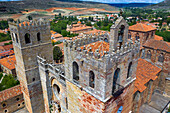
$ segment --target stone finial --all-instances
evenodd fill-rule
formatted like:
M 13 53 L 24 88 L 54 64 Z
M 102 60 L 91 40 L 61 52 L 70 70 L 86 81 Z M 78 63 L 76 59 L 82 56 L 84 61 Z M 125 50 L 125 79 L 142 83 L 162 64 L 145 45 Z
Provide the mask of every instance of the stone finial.
M 123 9 L 121 7 L 120 11 L 120 15 L 121 17 L 123 13 Z

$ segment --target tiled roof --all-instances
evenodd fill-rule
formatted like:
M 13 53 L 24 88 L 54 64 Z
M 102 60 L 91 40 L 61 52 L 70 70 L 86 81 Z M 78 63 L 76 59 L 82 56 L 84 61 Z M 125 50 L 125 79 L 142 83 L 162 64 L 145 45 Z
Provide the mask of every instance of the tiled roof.
M 92 29 L 92 27 L 88 26 L 84 27 L 78 27 L 70 29 L 69 31 L 75 32 L 78 31 L 82 31 L 88 29 Z
M 137 31 L 146 32 L 154 30 L 155 30 L 157 29 L 150 26 L 140 23 L 138 23 L 129 27 L 129 30 Z
M 2 102 L 14 97 L 22 94 L 21 88 L 19 84 L 18 86 L 15 86 L 13 87 L 0 92 L 0 102 Z
M 13 45 L 11 44 L 9 45 L 3 45 L 1 46 L 0 44 L 0 52 L 3 51 L 7 51 L 12 49 L 13 47 Z
M 14 51 L 12 50 L 8 50 L 10 51 L 5 51 L 0 53 L 0 58 L 5 56 L 9 55 L 9 56 L 14 54 Z
M 6 43 L 8 43 L 12 41 L 13 40 L 10 40 L 6 41 L 0 42 L 0 46 L 2 46 Z
M 163 50 L 169 52 L 170 52 L 170 47 L 165 41 L 161 41 L 153 39 L 148 39 L 150 40 L 147 40 L 145 44 L 142 46 L 147 47 L 149 47 L 155 49 Z
M 100 35 L 102 35 L 102 33 L 105 34 L 106 32 L 106 31 L 94 29 L 94 30 L 89 31 L 84 33 L 85 34 L 94 34 L 95 32 L 95 35 L 98 35 L 100 31 Z M 108 33 L 110 33 L 109 31 Z
M 85 45 L 86 50 L 89 52 L 91 47 L 91 50 L 93 53 L 96 52 L 97 48 L 99 51 L 100 55 L 103 55 L 105 50 L 107 53 L 109 50 L 109 43 L 108 43 L 104 41 L 97 41 L 99 42 L 90 43 L 92 44 Z M 82 46 L 81 49 L 84 49 L 84 46 Z
M 135 86 L 134 93 L 137 91 L 143 92 L 146 88 L 145 84 L 148 82 L 150 81 L 148 80 L 153 80 L 157 79 L 157 74 L 162 70 L 156 66 L 145 60 L 140 58 L 138 61 L 137 69 L 136 71 L 136 75 Z
M 3 47 L 6 51 L 12 49 L 13 48 L 13 44 L 9 44 L 11 45 L 4 45 Z
M 15 69 L 16 59 L 15 60 L 15 55 L 14 55 L 0 59 L 0 64 L 11 70 L 14 69 Z
M 154 39 L 157 40 L 163 41 L 163 37 L 157 35 L 156 34 Z

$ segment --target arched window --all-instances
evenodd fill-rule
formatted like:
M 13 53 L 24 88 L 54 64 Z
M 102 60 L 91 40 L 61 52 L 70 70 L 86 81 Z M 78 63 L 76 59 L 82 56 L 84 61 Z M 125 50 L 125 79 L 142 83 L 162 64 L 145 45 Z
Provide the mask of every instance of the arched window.
M 138 102 L 140 98 L 140 94 L 137 90 L 137 93 L 136 91 L 133 98 L 134 104 L 134 113 L 137 113 L 138 106 Z
M 53 90 L 56 97 L 59 99 L 60 89 L 58 85 L 54 84 L 53 86 Z
M 93 71 L 90 71 L 89 74 L 89 86 L 93 88 L 95 87 L 95 75 Z
M 73 62 L 73 78 L 74 82 L 78 83 L 79 79 L 79 67 L 77 63 L 75 62 Z
M 108 39 L 106 38 L 103 40 L 106 42 L 108 42 Z
M 125 26 L 123 25 L 121 25 L 120 29 L 119 27 L 118 36 L 118 42 L 120 46 L 120 49 L 123 42 L 124 32 Z
M 130 62 L 128 68 L 127 78 L 131 77 L 132 73 L 132 62 Z
M 149 49 L 147 52 L 147 57 L 145 58 L 150 59 L 151 59 L 151 51 Z
M 136 37 L 136 40 L 140 39 L 139 34 L 138 32 L 135 37 Z
M 11 36 L 13 41 L 15 41 L 15 37 L 14 34 L 16 33 L 12 33 Z
M 159 63 L 160 62 L 163 62 L 164 60 L 164 58 L 163 53 L 161 53 L 158 58 Z
M 16 33 L 15 32 L 16 43 L 18 43 L 18 37 Z
M 121 69 L 117 68 L 114 74 L 113 80 L 112 93 L 113 95 L 116 88 L 117 90 L 117 84 L 116 86 L 117 83 L 120 71 L 120 70 Z
M 30 34 L 26 33 L 25 36 L 25 42 L 26 44 L 31 43 L 30 38 Z
M 40 41 L 41 40 L 40 36 L 40 32 L 38 32 L 37 35 L 37 41 Z

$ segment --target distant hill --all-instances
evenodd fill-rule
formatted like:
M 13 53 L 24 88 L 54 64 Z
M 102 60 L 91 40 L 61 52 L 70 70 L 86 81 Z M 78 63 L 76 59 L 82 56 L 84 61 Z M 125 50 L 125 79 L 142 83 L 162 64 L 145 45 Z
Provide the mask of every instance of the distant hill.
M 128 7 L 145 7 L 149 5 L 152 5 L 154 3 L 115 3 L 113 4 L 114 3 L 110 4 L 109 5 L 117 7 L 123 7 L 121 8 Z
M 116 8 L 107 4 L 98 3 L 94 2 L 95 3 L 89 2 L 83 2 L 85 1 L 79 2 L 67 2 L 67 0 L 65 1 L 62 0 L 62 1 L 45 0 L 24 0 L 22 1 L 14 1 L 4 2 L 0 2 L 0 14 L 7 13 L 18 13 L 23 10 L 26 9 L 45 9 L 53 7 L 70 7 L 85 8 L 83 7 L 88 8 L 101 8 L 112 11 L 117 10 L 119 9 L 117 8 Z
M 157 4 L 151 5 L 146 8 L 159 9 L 166 9 L 170 10 L 170 0 L 164 0 L 164 1 Z

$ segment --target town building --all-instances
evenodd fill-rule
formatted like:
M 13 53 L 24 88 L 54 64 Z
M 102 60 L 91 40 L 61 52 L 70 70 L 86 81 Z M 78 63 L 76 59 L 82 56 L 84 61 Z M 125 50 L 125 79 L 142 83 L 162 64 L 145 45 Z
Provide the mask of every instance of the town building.
M 25 108 L 25 101 L 24 103 L 23 93 L 22 93 L 20 85 L 18 85 L 0 92 L 0 112 L 3 113 L 11 113 L 23 108 L 24 106 Z
M 9 74 L 16 75 L 16 71 L 15 68 L 16 62 L 15 55 L 11 55 L 13 56 L 10 56 L 0 59 L 0 68 L 1 72 L 3 72 L 7 74 Z
M 114 113 L 118 112 L 125 113 L 133 112 L 134 113 L 146 113 L 148 107 L 156 111 L 155 108 L 157 102 L 153 101 L 156 96 L 160 99 L 165 100 L 163 94 L 169 95 L 169 77 L 170 51 L 169 53 L 170 46 L 166 42 L 154 39 L 155 29 L 139 23 L 129 28 L 129 26 L 121 15 L 116 21 L 114 25 L 111 26 L 110 33 L 105 33 L 101 35 L 91 34 L 79 39 L 72 39 L 64 40 L 63 44 L 64 48 L 64 64 L 57 64 L 53 62 L 52 46 L 50 36 L 50 27 L 48 21 L 40 19 L 27 24 L 27 22 L 23 23 L 9 23 L 10 30 L 13 37 L 13 43 L 16 59 L 16 67 L 17 75 L 20 81 L 21 87 L 24 97 L 26 109 L 31 113 L 48 113 L 52 112 L 73 113 L 93 113 L 97 112 Z M 166 106 L 162 104 L 160 109 Z M 153 105 L 149 105 L 152 101 Z M 128 37 L 131 33 L 131 38 Z

